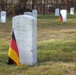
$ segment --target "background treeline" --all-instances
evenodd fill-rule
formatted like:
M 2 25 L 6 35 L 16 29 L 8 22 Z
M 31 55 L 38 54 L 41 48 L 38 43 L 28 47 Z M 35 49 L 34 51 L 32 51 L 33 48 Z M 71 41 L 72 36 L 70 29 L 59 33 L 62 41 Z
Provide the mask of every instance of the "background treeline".
M 52 13 L 55 11 L 55 8 L 66 9 L 69 11 L 71 7 L 74 7 L 76 12 L 76 0 L 0 0 L 0 11 L 3 10 L 5 10 L 7 13 L 9 15 L 22 14 L 26 11 L 31 11 L 33 9 L 37 9 L 39 14 L 43 14 Z

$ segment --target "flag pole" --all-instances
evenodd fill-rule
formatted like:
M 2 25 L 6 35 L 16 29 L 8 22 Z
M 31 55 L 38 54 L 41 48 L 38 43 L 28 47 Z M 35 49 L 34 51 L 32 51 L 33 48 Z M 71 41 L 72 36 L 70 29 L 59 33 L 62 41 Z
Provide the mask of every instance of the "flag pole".
M 32 0 L 32 11 L 34 8 L 34 0 Z

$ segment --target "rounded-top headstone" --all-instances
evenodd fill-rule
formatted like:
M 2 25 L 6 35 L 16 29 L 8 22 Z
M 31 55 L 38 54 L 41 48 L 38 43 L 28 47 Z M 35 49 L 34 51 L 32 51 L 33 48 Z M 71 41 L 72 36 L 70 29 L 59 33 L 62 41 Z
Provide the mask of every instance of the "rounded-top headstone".
M 4 23 L 6 22 L 6 11 L 1 11 L 1 22 Z
M 24 15 L 28 15 L 32 16 L 32 12 L 24 12 Z
M 70 14 L 73 15 L 74 15 L 74 8 L 72 8 L 74 7 L 70 8 Z
M 60 12 L 62 16 L 63 22 L 66 22 L 67 20 L 67 10 L 63 9 L 60 11 Z
M 34 16 L 37 20 L 37 10 L 32 10 L 33 18 Z
M 60 15 L 60 11 L 59 8 L 56 8 L 55 11 L 55 16 L 59 16 Z
M 22 64 L 29 65 L 33 65 L 37 63 L 37 50 L 36 52 L 37 47 L 36 43 L 37 39 L 37 24 L 36 20 L 37 22 L 36 18 L 32 17 L 34 16 L 24 15 L 21 15 L 13 17 L 12 22 L 12 28 L 13 28 L 16 40 L 19 52 L 20 62 Z

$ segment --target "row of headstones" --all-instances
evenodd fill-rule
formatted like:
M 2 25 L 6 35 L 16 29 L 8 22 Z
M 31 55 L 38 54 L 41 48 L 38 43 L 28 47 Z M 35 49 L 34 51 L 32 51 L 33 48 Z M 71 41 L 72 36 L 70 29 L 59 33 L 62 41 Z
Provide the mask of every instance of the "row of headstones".
M 37 10 L 33 10 L 32 12 L 25 12 L 24 15 L 19 15 L 12 18 L 12 28 L 14 32 L 17 44 L 19 53 L 19 60 L 21 64 L 29 65 L 33 65 L 37 63 Z M 67 11 L 68 10 L 61 10 L 61 14 L 62 13 L 64 14 L 62 16 L 66 15 Z M 9 56 L 11 56 L 10 53 L 9 51 Z
M 7 13 L 6 15 L 6 11 L 1 11 L 0 14 L 0 21 L 1 23 L 5 23 L 7 18 L 6 17 Z M 32 12 L 24 12 L 24 15 L 29 15 L 34 17 L 37 18 L 37 10 L 32 10 Z
M 55 11 L 55 16 L 59 16 L 60 15 L 59 12 L 60 14 L 60 9 L 58 8 L 56 8 Z M 74 7 L 70 8 L 70 14 L 73 15 L 74 15 L 74 8 L 72 8 Z
M 60 13 L 60 9 L 58 8 L 57 8 L 55 10 L 55 16 L 59 16 L 60 14 L 61 13 L 64 17 L 66 22 L 67 18 L 67 10 L 64 10 L 62 13 L 62 9 Z M 5 23 L 6 21 L 6 11 L 1 11 L 0 14 L 0 22 Z M 32 12 L 24 12 L 24 15 L 28 15 L 33 16 L 36 18 L 37 18 L 37 10 L 32 10 Z M 70 14 L 73 15 L 74 15 L 74 8 L 72 8 L 74 7 L 70 8 Z M 65 14 L 64 15 L 64 13 L 65 13 Z M 63 18 L 63 20 L 64 20 L 64 19 Z
M 16 40 L 17 46 L 18 46 L 19 56 L 19 60 L 21 64 L 29 65 L 33 65 L 37 63 L 37 10 L 33 10 L 31 14 L 31 12 L 26 13 L 28 12 L 23 13 L 25 14 L 23 15 L 19 15 L 12 18 L 12 28 L 14 32 Z M 6 19 L 4 20 L 6 13 L 4 10 L 2 13 L 1 11 L 1 14 L 3 21 L 2 20 L 0 21 L 5 22 Z M 10 58 L 11 57 L 12 57 L 11 53 L 12 55 L 11 51 L 8 53 Z M 15 57 L 15 61 L 16 61 L 16 57 L 13 55 Z
M 62 10 L 56 9 L 55 14 L 55 16 L 59 16 L 60 17 L 61 16 L 62 17 L 62 21 L 65 22 L 67 21 L 67 10 L 63 9 Z
M 16 41 L 18 47 L 19 55 L 20 59 L 19 57 L 20 60 L 19 60 L 21 64 L 29 65 L 33 65 L 37 63 L 37 50 L 36 52 L 37 46 L 37 10 L 32 10 L 32 12 L 24 12 L 24 14 L 22 15 L 18 15 L 13 17 L 12 20 L 12 30 L 13 30 L 15 35 Z M 6 11 L 1 11 L 0 20 L 3 24 L 4 23 L 6 22 Z M 8 50 L 8 56 L 11 57 L 12 56 L 11 53 L 12 55 L 11 51 L 9 52 Z M 14 45 L 13 42 L 12 44 Z
M 61 15 L 63 19 L 63 22 L 66 22 L 67 20 L 67 10 L 65 9 L 59 10 L 61 9 L 57 8 L 55 10 L 55 16 L 60 16 Z M 74 8 L 72 8 L 74 7 L 70 8 L 70 14 L 73 15 L 74 15 Z

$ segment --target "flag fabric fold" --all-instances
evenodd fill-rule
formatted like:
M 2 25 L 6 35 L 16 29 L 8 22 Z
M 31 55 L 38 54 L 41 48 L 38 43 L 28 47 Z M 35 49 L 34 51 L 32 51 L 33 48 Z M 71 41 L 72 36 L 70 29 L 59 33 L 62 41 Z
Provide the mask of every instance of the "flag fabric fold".
M 14 33 L 14 31 L 12 31 L 12 37 L 10 43 L 10 45 L 8 53 L 9 61 L 8 59 L 8 64 L 16 64 L 20 66 L 21 66 L 19 57 L 19 53 L 16 41 Z
M 63 20 L 61 13 L 58 19 L 61 23 Z

